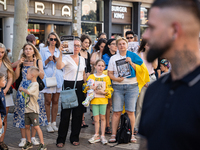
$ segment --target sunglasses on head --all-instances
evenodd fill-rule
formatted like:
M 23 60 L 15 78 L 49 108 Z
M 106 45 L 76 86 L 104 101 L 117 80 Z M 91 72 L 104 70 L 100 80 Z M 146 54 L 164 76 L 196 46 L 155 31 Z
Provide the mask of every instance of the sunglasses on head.
M 135 37 L 127 37 L 127 39 L 133 39 Z
M 50 41 L 54 41 L 52 40 L 57 41 L 57 38 L 50 38 Z

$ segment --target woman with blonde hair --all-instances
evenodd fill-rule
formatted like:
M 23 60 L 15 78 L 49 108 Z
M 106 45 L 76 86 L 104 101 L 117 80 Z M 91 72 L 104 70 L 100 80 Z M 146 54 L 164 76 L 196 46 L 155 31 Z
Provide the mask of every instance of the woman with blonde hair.
M 40 71 L 39 77 L 43 80 L 44 76 L 43 66 L 40 54 L 36 48 L 32 43 L 26 43 L 23 47 L 23 53 L 15 71 L 15 75 L 17 80 L 21 75 L 22 77 L 22 79 L 20 83 L 19 87 L 24 87 L 26 90 L 31 82 L 30 80 L 27 80 L 27 70 L 32 66 L 38 67 Z M 19 147 L 23 147 L 26 143 L 25 130 L 25 124 L 24 120 L 25 108 L 25 97 L 18 89 L 15 103 L 14 114 L 13 126 L 20 128 L 22 137 Z M 37 101 L 39 105 L 39 111 L 40 109 L 39 118 L 39 124 L 43 126 L 47 125 L 47 121 L 45 109 L 44 104 L 43 95 L 40 93 Z M 32 136 L 31 141 L 33 144 L 34 145 L 39 145 L 39 142 L 35 140 L 36 129 L 35 131 L 32 127 Z
M 111 139 L 108 141 L 111 143 L 116 142 L 116 136 L 117 130 L 119 123 L 120 117 L 122 113 L 123 109 L 123 105 L 125 104 L 125 110 L 130 120 L 131 126 L 131 134 L 132 134 L 130 142 L 136 142 L 136 139 L 133 133 L 134 132 L 135 116 L 135 109 L 136 103 L 139 93 L 139 88 L 144 86 L 148 81 L 149 83 L 149 76 L 148 71 L 142 60 L 137 54 L 130 51 L 127 51 L 128 47 L 128 42 L 125 38 L 121 37 L 119 37 L 116 41 L 117 49 L 118 47 L 119 52 L 111 57 L 109 62 L 108 69 L 108 75 L 112 81 L 112 85 L 114 90 L 113 95 L 112 103 L 113 108 L 112 123 L 112 132 Z M 116 63 L 118 60 L 126 62 L 129 68 L 130 76 L 126 77 L 121 76 L 119 70 L 118 72 L 119 67 Z
M 7 55 L 6 49 L 4 45 L 1 42 L 0 45 L 0 72 L 3 73 L 7 82 L 5 87 L 3 91 L 5 96 L 6 104 L 6 116 L 4 118 L 4 132 L 1 137 L 0 140 L 0 149 L 8 149 L 7 145 L 3 142 L 4 140 L 5 135 L 7 127 L 7 117 L 8 111 L 10 106 L 14 106 L 13 100 L 12 97 L 12 88 L 11 86 L 13 82 L 14 78 L 14 72 L 11 66 L 11 63 Z
M 57 34 L 53 32 L 51 32 L 48 36 L 48 38 L 45 44 L 46 47 L 42 48 L 40 51 L 40 52 L 42 59 L 45 75 L 43 80 L 45 84 L 45 89 L 41 92 L 44 93 L 45 102 L 45 106 L 48 123 L 47 127 L 47 131 L 50 132 L 58 131 L 58 129 L 56 125 L 56 120 L 58 109 L 58 104 L 60 93 L 62 90 L 63 78 L 63 74 L 62 70 L 56 69 L 56 66 L 58 58 L 60 54 L 59 48 L 61 43 L 59 38 Z M 52 77 L 56 78 L 57 85 L 53 86 L 47 86 L 46 79 L 46 78 L 50 78 Z M 50 107 L 52 103 L 52 108 L 50 108 Z M 50 118 L 51 115 L 51 120 Z

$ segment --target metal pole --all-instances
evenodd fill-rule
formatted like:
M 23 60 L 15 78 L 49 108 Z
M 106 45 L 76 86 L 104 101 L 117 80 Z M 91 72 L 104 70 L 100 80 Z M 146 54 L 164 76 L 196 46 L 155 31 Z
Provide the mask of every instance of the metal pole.
M 77 22 L 77 0 L 73 0 L 73 9 L 72 7 L 73 12 L 72 10 L 73 16 L 73 34 L 72 32 L 73 36 L 78 36 L 77 29 L 77 25 L 78 27 Z

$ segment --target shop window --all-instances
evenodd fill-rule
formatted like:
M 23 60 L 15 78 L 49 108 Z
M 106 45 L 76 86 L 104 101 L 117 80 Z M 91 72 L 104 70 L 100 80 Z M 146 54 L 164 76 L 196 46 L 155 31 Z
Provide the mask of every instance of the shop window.
M 28 26 L 28 34 L 34 34 L 36 38 L 36 47 L 38 47 L 39 43 L 44 40 L 45 32 L 44 33 L 45 29 L 45 24 L 35 24 L 29 23 Z
M 142 37 L 142 35 L 144 32 L 148 27 L 147 23 L 148 21 L 148 15 L 149 9 L 144 7 L 141 7 L 140 16 L 140 25 L 141 23 L 140 28 L 140 37 Z
M 81 20 L 84 21 L 103 21 L 104 10 L 103 8 L 104 6 L 103 1 L 97 0 L 82 0 L 82 15 Z
M 86 34 L 90 35 L 90 36 L 93 42 L 94 41 L 95 41 L 97 36 L 102 30 L 102 23 L 83 23 L 82 21 L 81 28 L 82 33 L 80 34 Z
M 66 35 L 71 35 L 71 26 L 65 25 L 54 25 L 54 30 L 58 35 L 60 37 Z

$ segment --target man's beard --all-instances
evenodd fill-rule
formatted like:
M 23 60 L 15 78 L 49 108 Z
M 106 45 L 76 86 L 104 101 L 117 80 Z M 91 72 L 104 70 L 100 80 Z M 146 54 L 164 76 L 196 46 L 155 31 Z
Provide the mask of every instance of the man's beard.
M 151 47 L 150 45 L 150 48 L 147 54 L 147 60 L 148 62 L 152 62 L 157 58 L 161 57 L 169 48 L 170 50 L 170 48 L 172 45 L 172 41 L 169 41 L 163 46 L 158 47 L 160 46 Z

